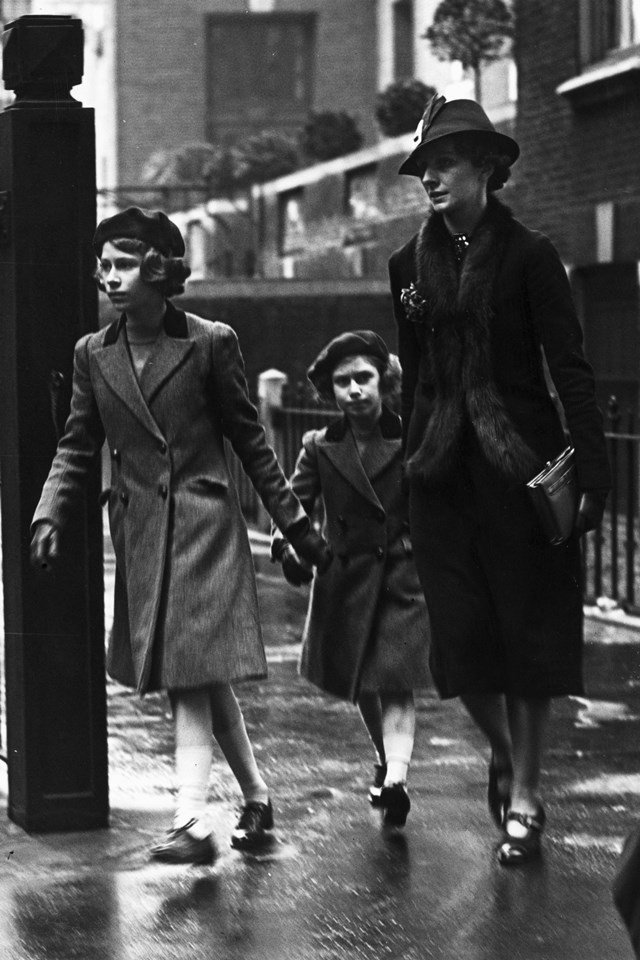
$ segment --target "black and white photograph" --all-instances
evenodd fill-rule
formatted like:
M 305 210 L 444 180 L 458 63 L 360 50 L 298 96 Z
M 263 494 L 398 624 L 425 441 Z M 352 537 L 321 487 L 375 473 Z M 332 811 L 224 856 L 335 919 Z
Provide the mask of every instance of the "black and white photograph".
M 0 957 L 12 960 L 640 960 L 640 0 L 0 0 Z

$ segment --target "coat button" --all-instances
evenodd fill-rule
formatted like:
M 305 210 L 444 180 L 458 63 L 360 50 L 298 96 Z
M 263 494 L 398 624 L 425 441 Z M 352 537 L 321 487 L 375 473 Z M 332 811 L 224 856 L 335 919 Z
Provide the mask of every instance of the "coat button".
M 120 499 L 122 503 L 126 505 L 129 501 L 129 497 L 127 493 L 123 491 L 123 492 L 120 493 Z
M 380 546 L 379 546 L 375 548 L 374 552 L 377 559 L 379 560 L 383 559 L 384 555 L 384 549 Z
M 158 446 L 158 448 L 161 454 L 165 454 L 167 451 L 167 444 L 163 441 L 161 441 Z
M 121 458 L 121 456 L 120 451 L 116 448 L 114 448 L 111 453 L 111 456 L 114 461 L 119 462 Z
M 165 484 L 160 484 L 159 489 L 159 495 L 164 499 L 166 499 L 168 495 L 168 486 Z

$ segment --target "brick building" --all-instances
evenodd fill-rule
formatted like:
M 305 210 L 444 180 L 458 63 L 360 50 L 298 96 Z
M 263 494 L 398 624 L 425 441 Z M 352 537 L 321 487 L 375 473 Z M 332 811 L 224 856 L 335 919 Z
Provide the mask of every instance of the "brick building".
M 224 143 L 263 129 L 296 130 L 312 110 L 343 110 L 355 117 L 367 144 L 378 137 L 372 114 L 377 85 L 375 0 L 133 0 L 5 0 L 5 18 L 27 14 L 71 14 L 82 18 L 85 29 L 85 78 L 76 95 L 96 111 L 98 186 L 104 188 L 138 184 L 143 166 L 153 152 L 191 142 Z
M 547 233 L 555 241 L 571 274 L 585 330 L 588 353 L 594 365 L 603 401 L 612 392 L 621 400 L 637 406 L 640 371 L 640 299 L 638 293 L 638 266 L 640 255 L 640 1 L 631 0 L 574 0 L 560 4 L 552 0 L 519 0 L 516 4 L 519 85 L 517 134 L 523 153 L 517 167 L 517 211 L 527 223 Z

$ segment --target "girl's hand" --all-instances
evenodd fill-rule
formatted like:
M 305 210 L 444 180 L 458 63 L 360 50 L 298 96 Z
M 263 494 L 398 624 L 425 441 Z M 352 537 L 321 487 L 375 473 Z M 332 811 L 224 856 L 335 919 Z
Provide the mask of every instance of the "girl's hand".
M 291 585 L 298 587 L 311 581 L 313 576 L 312 571 L 302 564 L 291 547 L 287 546 L 283 551 L 280 560 L 285 578 Z
M 295 536 L 288 532 L 288 536 L 298 557 L 311 566 L 316 566 L 319 575 L 324 573 L 330 565 L 333 556 L 330 548 L 323 537 L 312 528 L 300 535 Z
M 30 559 L 33 566 L 37 569 L 42 569 L 48 572 L 57 562 L 59 554 L 59 533 L 57 527 L 49 521 L 39 521 L 35 527 L 30 546 Z

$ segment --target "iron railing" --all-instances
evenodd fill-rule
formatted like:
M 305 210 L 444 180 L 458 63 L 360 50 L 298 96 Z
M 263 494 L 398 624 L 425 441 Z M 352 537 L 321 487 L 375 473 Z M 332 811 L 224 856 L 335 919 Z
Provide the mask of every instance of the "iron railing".
M 634 409 L 621 410 L 616 397 L 609 398 L 606 415 L 606 438 L 612 473 L 612 487 L 603 521 L 599 528 L 584 537 L 582 542 L 585 603 L 593 605 L 604 598 L 631 615 L 640 615 L 640 552 L 639 547 L 640 525 L 640 438 L 638 416 Z M 271 409 L 271 421 L 276 437 L 274 445 L 283 470 L 288 477 L 293 472 L 305 432 L 325 426 L 338 416 L 338 412 L 312 397 L 304 384 L 291 384 L 284 389 L 282 406 Z M 256 522 L 258 515 L 258 497 L 233 452 L 229 448 L 229 462 L 247 522 Z
M 583 540 L 585 599 L 587 603 L 595 603 L 601 598 L 608 598 L 629 614 L 640 615 L 638 588 L 640 572 L 640 556 L 638 550 L 640 491 L 638 473 L 640 449 L 640 436 L 637 432 L 638 418 L 636 411 L 630 408 L 621 410 L 616 397 L 611 396 L 608 403 L 606 421 L 606 435 L 612 474 L 612 488 L 602 524 L 597 530 L 585 536 Z

